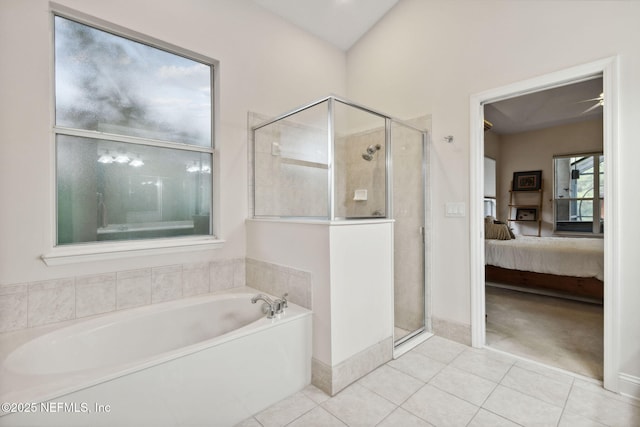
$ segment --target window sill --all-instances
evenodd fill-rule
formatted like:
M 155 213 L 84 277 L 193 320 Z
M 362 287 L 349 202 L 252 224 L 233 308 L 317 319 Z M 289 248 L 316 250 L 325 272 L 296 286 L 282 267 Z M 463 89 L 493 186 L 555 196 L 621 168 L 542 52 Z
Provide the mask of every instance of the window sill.
M 604 234 L 602 233 L 577 232 L 560 231 L 556 231 L 551 235 L 554 237 L 565 237 L 588 238 L 604 238 Z
M 164 239 L 140 241 L 112 242 L 95 244 L 73 245 L 53 248 L 51 252 L 40 257 L 47 266 L 53 266 L 86 262 L 128 258 L 134 256 L 158 255 L 199 250 L 214 249 L 222 247 L 225 241 L 208 236 L 173 239 Z

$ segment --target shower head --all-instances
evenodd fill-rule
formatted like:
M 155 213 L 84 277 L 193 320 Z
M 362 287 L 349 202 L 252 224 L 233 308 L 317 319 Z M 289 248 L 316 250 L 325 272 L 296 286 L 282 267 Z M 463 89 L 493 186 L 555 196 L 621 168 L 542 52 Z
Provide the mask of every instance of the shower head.
M 381 149 L 381 145 L 379 144 L 375 144 L 377 145 L 371 145 L 366 148 L 366 152 L 362 154 L 362 158 L 367 161 L 371 161 L 372 160 L 374 155 L 377 151 Z

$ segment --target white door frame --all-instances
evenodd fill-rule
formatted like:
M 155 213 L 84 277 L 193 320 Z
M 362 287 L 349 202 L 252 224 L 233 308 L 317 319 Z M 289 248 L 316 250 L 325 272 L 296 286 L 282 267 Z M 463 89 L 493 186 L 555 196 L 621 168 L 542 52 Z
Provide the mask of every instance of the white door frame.
M 483 134 L 484 104 L 564 85 L 597 75 L 602 75 L 605 100 L 603 111 L 603 149 L 606 165 L 605 193 L 606 231 L 604 235 L 605 258 L 604 303 L 604 387 L 615 392 L 619 391 L 619 349 L 620 339 L 618 262 L 619 244 L 621 233 L 618 221 L 619 203 L 618 184 L 619 180 L 618 113 L 618 57 L 611 57 L 472 95 L 470 99 L 470 267 L 472 347 L 484 348 L 486 339 L 485 316 L 484 261 L 483 183 L 484 179 L 484 138 Z

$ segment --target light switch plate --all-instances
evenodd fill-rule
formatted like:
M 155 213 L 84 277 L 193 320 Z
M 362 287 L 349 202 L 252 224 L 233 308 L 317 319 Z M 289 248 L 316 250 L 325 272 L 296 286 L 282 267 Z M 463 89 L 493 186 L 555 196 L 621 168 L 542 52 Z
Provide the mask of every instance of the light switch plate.
M 466 207 L 464 202 L 447 202 L 445 205 L 445 217 L 464 217 L 466 213 Z

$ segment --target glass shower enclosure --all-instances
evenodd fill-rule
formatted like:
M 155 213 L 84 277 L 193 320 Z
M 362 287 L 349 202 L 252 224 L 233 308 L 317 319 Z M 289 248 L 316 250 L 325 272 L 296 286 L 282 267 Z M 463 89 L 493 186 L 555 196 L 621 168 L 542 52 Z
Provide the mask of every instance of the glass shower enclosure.
M 427 131 L 368 108 L 334 96 L 329 96 L 253 127 L 253 171 L 251 210 L 254 218 L 339 221 L 394 219 L 394 311 L 395 325 L 394 342 L 398 345 L 426 330 L 425 265 L 424 231 L 425 227 L 426 151 Z

